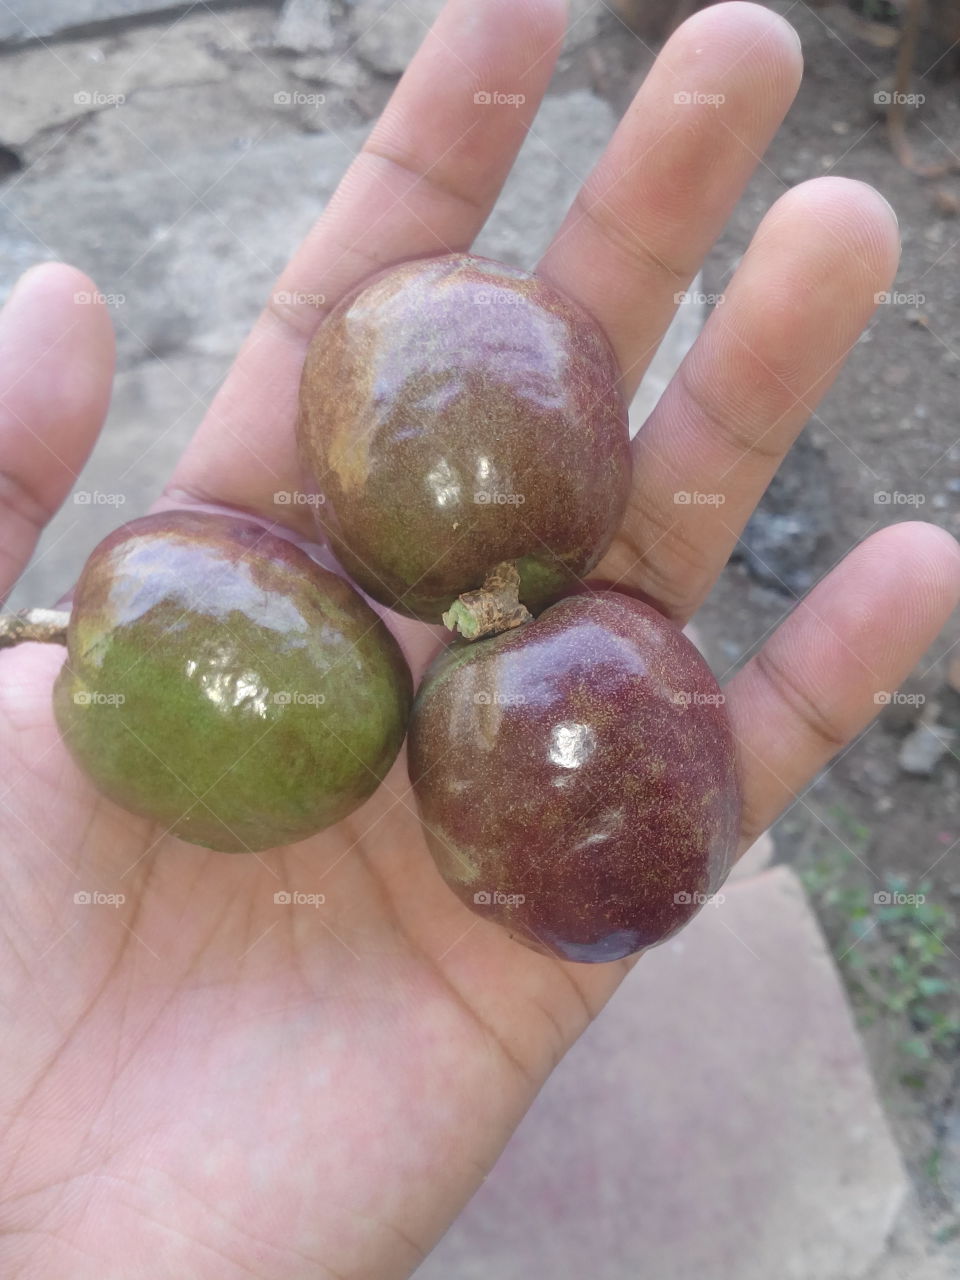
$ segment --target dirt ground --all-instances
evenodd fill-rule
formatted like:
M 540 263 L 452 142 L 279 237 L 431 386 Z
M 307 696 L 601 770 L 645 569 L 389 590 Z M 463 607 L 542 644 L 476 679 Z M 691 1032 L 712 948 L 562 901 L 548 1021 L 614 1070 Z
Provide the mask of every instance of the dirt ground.
M 766 209 L 789 186 L 820 175 L 838 174 L 872 183 L 892 202 L 902 224 L 903 260 L 892 299 L 883 304 L 744 537 L 744 544 L 700 616 L 715 668 L 732 675 L 805 589 L 876 527 L 919 516 L 960 535 L 960 175 L 924 180 L 902 166 L 892 153 L 885 116 L 873 98 L 891 87 L 897 52 L 877 27 L 870 27 L 841 6 L 814 11 L 802 3 L 774 4 L 799 29 L 807 70 L 798 99 L 706 266 L 704 292 L 721 293 Z M 931 1255 L 960 1240 L 960 980 L 960 694 L 947 685 L 948 664 L 960 654 L 960 617 L 955 617 L 903 689 L 906 699 L 885 708 L 878 721 L 800 797 L 773 830 L 778 857 L 797 866 L 817 906 L 860 1018 L 879 1084 L 914 1180 Z M 960 96 L 957 82 L 929 65 L 939 50 L 921 47 L 913 90 L 927 100 L 905 114 L 918 161 L 932 165 L 959 158 Z M 622 111 L 639 81 L 635 45 L 612 27 L 591 52 L 590 66 L 571 70 Z M 958 733 L 952 747 L 927 776 L 910 776 L 898 764 L 898 752 L 922 713 Z
M 896 162 L 873 94 L 892 77 L 896 52 L 876 47 L 837 11 L 815 13 L 802 4 L 788 7 L 803 39 L 807 69 L 802 91 L 750 191 L 710 259 L 705 290 L 719 292 L 768 203 L 788 185 L 825 173 L 838 173 L 877 185 L 895 207 L 902 227 L 903 259 L 893 302 L 884 303 L 807 433 L 811 444 L 788 468 L 784 484 L 795 501 L 812 511 L 817 577 L 876 527 L 918 515 L 960 535 L 960 175 L 923 181 Z M 934 1247 L 960 1235 L 960 1126 L 958 1118 L 957 1022 L 960 1006 L 960 755 L 956 743 L 929 776 L 909 776 L 898 765 L 898 751 L 921 711 L 960 731 L 960 695 L 945 682 L 949 664 L 960 652 L 960 618 L 955 618 L 903 689 L 911 700 L 890 707 L 778 822 L 774 835 L 779 856 L 799 866 L 851 987 L 879 1081 L 917 1188 Z M 758 634 L 773 626 L 791 602 L 790 593 L 758 582 L 742 561 L 730 567 L 705 612 L 704 626 L 733 668 L 743 661 Z M 956 157 L 960 142 L 960 98 L 956 82 L 931 74 L 914 83 L 927 100 L 908 128 L 919 158 L 932 165 Z M 908 903 L 899 916 L 874 904 L 873 894 L 896 887 L 905 895 L 924 893 L 925 916 Z M 876 503 L 877 493 L 909 495 L 916 504 Z
M 808 432 L 812 445 L 788 472 L 795 496 L 821 514 L 816 570 L 823 573 L 875 527 L 919 514 L 960 535 L 960 221 L 956 216 L 960 176 L 924 182 L 893 159 L 884 122 L 875 112 L 874 92 L 892 74 L 895 54 L 859 39 L 852 24 L 837 35 L 836 14 L 818 15 L 799 4 L 789 14 L 803 36 L 807 70 L 800 98 L 766 158 L 766 164 L 711 257 L 704 289 L 718 292 L 767 204 L 785 187 L 821 173 L 838 173 L 872 183 L 888 197 L 901 219 L 904 258 L 895 289 L 904 299 L 883 304 Z M 960 729 L 960 696 L 945 684 L 949 660 L 960 651 L 960 619 L 956 617 L 903 690 L 919 700 L 891 707 L 779 822 L 774 833 L 779 856 L 796 863 L 805 877 L 850 983 L 879 1079 L 936 1242 L 959 1234 L 957 1064 L 960 961 L 960 752 L 948 753 L 929 777 L 908 776 L 898 765 L 898 749 L 922 707 L 949 728 Z M 790 603 L 789 594 L 758 583 L 743 563 L 732 565 L 706 610 L 704 625 L 733 667 L 743 660 L 758 633 L 773 625 Z M 927 99 L 919 119 L 909 121 L 919 157 L 940 162 L 960 143 L 958 83 L 930 77 L 917 84 Z M 886 918 L 857 944 L 858 932 L 880 913 L 858 914 L 877 891 L 898 883 L 907 895 L 924 891 L 931 917 L 912 923 Z M 897 959 L 903 952 L 935 950 L 931 930 L 945 947 L 913 976 L 898 974 Z M 855 957 L 873 969 L 881 993 L 863 997 Z M 914 495 L 923 502 L 898 507 L 874 502 L 876 493 Z M 889 1008 L 884 998 L 903 977 L 902 1008 Z M 923 1024 L 946 1018 L 943 1035 Z

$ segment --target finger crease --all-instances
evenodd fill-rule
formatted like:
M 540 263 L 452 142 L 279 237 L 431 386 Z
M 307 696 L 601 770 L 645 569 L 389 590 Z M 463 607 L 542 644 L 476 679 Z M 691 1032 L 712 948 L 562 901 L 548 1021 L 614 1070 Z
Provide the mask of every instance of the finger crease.
M 762 443 L 767 431 L 759 435 L 747 426 L 740 428 L 734 424 L 734 416 L 709 404 L 701 388 L 692 377 L 684 361 L 678 370 L 677 377 L 680 388 L 704 423 L 711 440 L 717 440 L 739 455 L 738 460 L 750 457 L 765 462 L 779 463 L 785 450 L 778 445 L 772 446 Z
M 597 229 L 612 248 L 626 258 L 634 268 L 652 270 L 674 286 L 688 282 L 696 274 L 696 266 L 676 266 L 669 264 L 652 248 L 644 242 L 637 232 L 622 221 L 600 197 L 588 203 L 585 189 L 581 188 L 574 200 L 574 210 L 582 215 Z
M 780 666 L 771 655 L 769 648 L 762 648 L 754 660 L 756 670 L 778 698 L 813 737 L 829 749 L 830 755 L 834 754 L 846 745 L 847 735 L 836 728 L 831 720 L 797 681 Z
M 13 473 L 0 469 L 0 506 L 10 511 L 39 532 L 45 525 L 49 517 L 49 507 L 37 497 L 20 478 Z
M 642 516 L 647 526 L 662 530 L 659 538 L 642 537 L 625 529 L 617 537 L 634 559 L 634 563 L 642 568 L 645 588 L 663 610 L 674 619 L 688 617 L 696 607 L 714 570 L 706 561 L 701 547 L 690 540 L 674 518 L 674 525 L 666 527 L 658 515 L 654 519 L 655 503 Z M 681 562 L 682 572 L 678 573 L 676 566 L 666 563 L 672 558 Z M 678 584 L 690 579 L 692 587 L 683 588 Z M 655 542 L 659 544 L 654 551 L 651 546 Z
M 424 183 L 440 194 L 465 205 L 474 214 L 486 214 L 488 201 L 473 196 L 444 177 L 439 170 L 435 171 L 433 167 L 423 168 L 399 154 L 368 144 L 361 154 L 381 161 L 405 174 L 413 176 L 416 180 L 415 184 Z

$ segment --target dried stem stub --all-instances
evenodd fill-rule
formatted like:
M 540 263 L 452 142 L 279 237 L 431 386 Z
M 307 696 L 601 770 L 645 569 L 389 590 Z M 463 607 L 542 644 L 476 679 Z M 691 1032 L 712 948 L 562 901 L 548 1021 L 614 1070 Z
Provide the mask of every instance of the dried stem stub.
M 443 622 L 451 630 L 471 641 L 493 635 L 520 626 L 532 618 L 531 612 L 519 601 L 520 576 L 514 562 L 503 562 L 490 571 L 481 588 L 461 595 L 443 615 Z
M 68 611 L 44 609 L 27 609 L 11 615 L 0 615 L 0 649 L 10 647 L 27 642 L 66 644 L 66 636 L 70 615 Z

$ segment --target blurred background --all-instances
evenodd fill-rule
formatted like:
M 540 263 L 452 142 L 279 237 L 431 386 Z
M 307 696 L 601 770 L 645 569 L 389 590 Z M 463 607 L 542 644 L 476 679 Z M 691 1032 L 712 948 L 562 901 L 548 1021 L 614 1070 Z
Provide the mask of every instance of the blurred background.
M 207 0 L 0 0 L 0 296 L 32 263 L 58 257 L 89 271 L 110 305 L 120 349 L 116 389 L 105 436 L 13 598 L 16 606 L 50 603 L 68 588 L 92 545 L 116 523 L 143 512 L 159 490 L 288 256 L 324 205 L 440 6 L 439 0 Z M 684 305 L 633 412 L 639 424 L 727 283 L 764 211 L 790 185 L 831 172 L 869 181 L 886 195 L 900 216 L 905 256 L 895 290 L 879 299 L 875 318 L 769 492 L 699 620 L 702 642 L 721 681 L 737 669 L 803 593 L 859 540 L 882 524 L 919 515 L 960 535 L 960 3 L 956 0 L 857 0 L 832 4 L 785 0 L 772 5 L 800 30 L 808 69 L 799 98 Z M 882 1277 L 960 1275 L 960 620 L 956 620 L 900 692 L 879 708 L 879 720 L 798 799 L 772 832 L 777 860 L 791 863 L 805 884 L 846 986 L 911 1183 L 911 1220 L 889 1246 Z M 699 5 L 690 0 L 572 0 L 570 30 L 554 81 L 500 205 L 477 244 L 480 253 L 533 266 L 668 32 Z

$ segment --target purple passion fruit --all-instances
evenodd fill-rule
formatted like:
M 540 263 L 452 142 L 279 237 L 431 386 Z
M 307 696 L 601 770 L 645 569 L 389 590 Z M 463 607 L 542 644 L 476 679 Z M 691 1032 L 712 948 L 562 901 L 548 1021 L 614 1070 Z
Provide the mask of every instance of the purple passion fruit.
M 410 723 L 409 766 L 429 848 L 444 878 L 465 904 L 535 948 L 572 962 L 613 961 L 661 942 L 686 923 L 725 879 L 737 846 L 741 801 L 733 740 L 719 689 L 704 660 L 685 636 L 651 607 L 612 591 L 566 598 L 515 630 L 469 644 L 455 643 L 437 658 L 421 684 Z
M 513 561 L 521 576 L 520 600 L 534 613 L 572 588 L 597 564 L 622 520 L 632 475 L 627 420 L 614 353 L 596 321 L 537 275 L 480 258 L 457 254 L 405 263 L 381 273 L 337 306 L 322 324 L 309 349 L 302 380 L 298 435 L 304 466 L 325 500 L 315 511 L 347 571 L 373 599 L 406 614 L 434 624 L 460 594 L 478 588 L 495 564 Z

